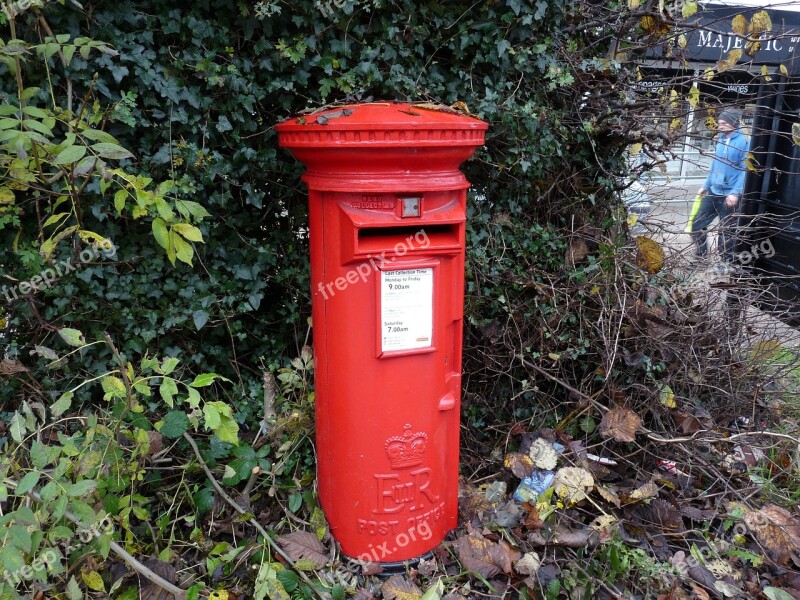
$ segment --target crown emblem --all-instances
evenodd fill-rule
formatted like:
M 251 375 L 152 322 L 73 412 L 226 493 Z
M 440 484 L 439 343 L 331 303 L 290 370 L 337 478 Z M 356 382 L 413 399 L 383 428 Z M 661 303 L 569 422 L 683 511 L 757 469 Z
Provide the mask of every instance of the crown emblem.
M 428 439 L 428 435 L 423 432 L 412 433 L 411 428 L 411 424 L 406 424 L 404 428 L 404 434 L 401 436 L 394 436 L 387 439 L 385 443 L 385 450 L 391 466 L 394 469 L 400 469 L 409 468 L 418 465 L 422 462 L 427 447 Z

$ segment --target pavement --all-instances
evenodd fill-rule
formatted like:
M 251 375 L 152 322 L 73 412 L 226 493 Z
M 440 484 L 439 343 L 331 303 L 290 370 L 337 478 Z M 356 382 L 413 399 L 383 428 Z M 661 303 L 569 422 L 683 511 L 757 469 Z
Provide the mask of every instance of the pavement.
M 684 232 L 694 198 L 703 181 L 702 179 L 684 181 L 654 182 L 647 189 L 652 206 L 652 211 L 642 222 L 646 235 L 659 242 L 664 250 L 668 260 L 677 268 L 691 273 L 690 282 L 700 290 L 709 291 L 712 285 L 729 281 L 729 274 L 720 269 L 720 263 L 712 261 L 702 266 L 692 266 L 690 262 L 694 249 L 689 234 Z M 774 339 L 785 346 L 800 346 L 800 328 L 791 327 L 773 316 L 759 309 L 751 304 L 743 317 L 752 334 L 751 339 L 753 343 L 761 339 Z M 717 223 L 713 223 L 709 239 L 712 256 L 716 245 L 716 236 L 713 230 Z M 724 291 L 720 295 L 720 300 L 724 299 Z

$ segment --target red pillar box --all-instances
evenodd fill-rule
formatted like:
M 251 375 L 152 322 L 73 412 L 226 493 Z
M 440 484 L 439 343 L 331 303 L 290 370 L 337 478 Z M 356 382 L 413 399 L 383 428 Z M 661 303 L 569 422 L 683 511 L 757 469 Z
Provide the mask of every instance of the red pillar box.
M 315 360 L 316 432 L 320 500 L 333 533 L 345 554 L 358 559 L 386 563 L 415 558 L 435 548 L 457 523 L 458 466 L 466 201 L 467 181 L 458 167 L 483 144 L 487 124 L 471 117 L 399 103 L 371 103 L 332 109 L 289 120 L 277 126 L 280 144 L 308 167 L 303 179 L 308 186 Z

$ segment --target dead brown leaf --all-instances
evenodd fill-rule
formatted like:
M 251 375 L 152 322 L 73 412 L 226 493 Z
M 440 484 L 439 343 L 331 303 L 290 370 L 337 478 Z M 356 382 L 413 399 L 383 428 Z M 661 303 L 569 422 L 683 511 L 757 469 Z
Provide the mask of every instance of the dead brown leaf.
M 791 554 L 800 547 L 800 523 L 784 508 L 770 504 L 757 511 L 748 512 L 744 516 L 745 523 L 758 540 L 773 556 L 776 562 L 780 564 L 787 564 L 791 558 Z
M 651 499 L 656 497 L 658 494 L 658 486 L 652 481 L 646 483 L 630 492 L 624 499 L 627 502 L 633 502 Z
M 599 428 L 601 434 L 606 437 L 610 437 L 615 440 L 621 442 L 631 442 L 635 441 L 635 434 L 641 424 L 641 419 L 637 414 L 628 408 L 621 406 L 616 406 L 604 415 Z
M 687 506 L 681 507 L 681 514 L 691 520 L 701 522 L 713 519 L 715 515 L 715 511 L 711 510 L 707 510 L 705 511 L 695 507 Z
M 543 525 L 543 522 L 540 517 L 538 509 L 536 507 L 529 504 L 525 504 L 525 506 L 530 508 L 524 522 L 524 526 L 527 530 L 534 531 L 539 531 Z
M 174 595 L 168 592 L 159 586 L 147 580 L 143 577 L 140 577 L 140 587 L 139 598 L 142 600 L 173 600 Z M 174 584 L 177 583 L 177 573 L 174 567 L 168 563 L 154 558 L 144 561 L 144 565 L 149 569 L 167 581 Z
M 598 493 L 608 502 L 616 506 L 617 507 L 621 507 L 621 500 L 616 490 L 616 488 L 612 487 L 606 487 L 599 485 L 595 487 L 595 488 Z
M 532 545 L 546 546 L 556 546 L 574 548 L 581 548 L 595 544 L 599 536 L 596 531 L 589 529 L 573 531 L 564 527 L 558 527 L 554 535 L 548 539 L 539 533 L 530 533 L 527 539 Z
M 391 600 L 419 600 L 422 596 L 422 591 L 413 583 L 403 576 L 398 574 L 390 577 L 381 587 L 381 591 L 384 599 Z
M 676 423 L 682 430 L 684 434 L 692 435 L 701 429 L 702 427 L 701 421 L 693 415 L 681 412 L 676 412 L 672 414 Z
M 295 562 L 305 560 L 313 564 L 314 568 L 319 569 L 326 565 L 329 561 L 325 546 L 323 545 L 314 533 L 303 531 L 296 531 L 279 537 L 278 542 L 283 548 L 289 556 Z
M 565 254 L 565 263 L 569 266 L 574 266 L 580 263 L 589 255 L 590 251 L 587 242 L 583 238 L 575 237 L 571 241 L 569 246 Z
M 520 453 L 510 453 L 506 455 L 504 463 L 505 467 L 510 469 L 514 476 L 520 478 L 528 477 L 533 473 L 534 467 L 533 461 L 528 455 Z
M 710 600 L 709 594 L 702 588 L 698 584 L 691 583 L 692 590 L 694 594 L 694 598 L 698 600 Z
M 511 573 L 512 563 L 520 558 L 520 553 L 514 550 L 503 541 L 496 543 L 486 539 L 476 531 L 471 534 L 459 537 L 455 540 L 454 544 L 459 560 L 464 568 L 478 573 L 487 578 L 492 577 L 500 572 Z
M 680 512 L 673 505 L 666 501 L 661 499 L 655 499 L 646 507 L 645 511 L 650 522 L 657 524 L 662 531 L 677 531 L 683 529 L 683 524 Z
M 9 376 L 13 376 L 19 373 L 26 372 L 30 370 L 20 362 L 14 359 L 3 359 L 0 363 L 0 375 Z

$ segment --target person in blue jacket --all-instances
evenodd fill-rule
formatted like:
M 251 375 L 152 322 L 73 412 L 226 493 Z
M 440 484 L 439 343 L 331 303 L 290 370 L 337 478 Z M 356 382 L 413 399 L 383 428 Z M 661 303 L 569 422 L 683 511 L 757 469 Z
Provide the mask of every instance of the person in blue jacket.
M 719 227 L 718 250 L 725 261 L 732 262 L 735 242 L 735 234 L 734 230 L 737 210 L 743 192 L 746 169 L 745 161 L 749 147 L 749 139 L 740 131 L 741 111 L 730 108 L 722 111 L 718 118 L 718 130 L 720 134 L 715 147 L 715 153 L 708 177 L 698 193 L 703 196 L 700 207 L 693 221 L 691 236 L 696 246 L 695 259 L 702 259 L 708 256 L 707 229 L 715 218 L 719 218 Z

